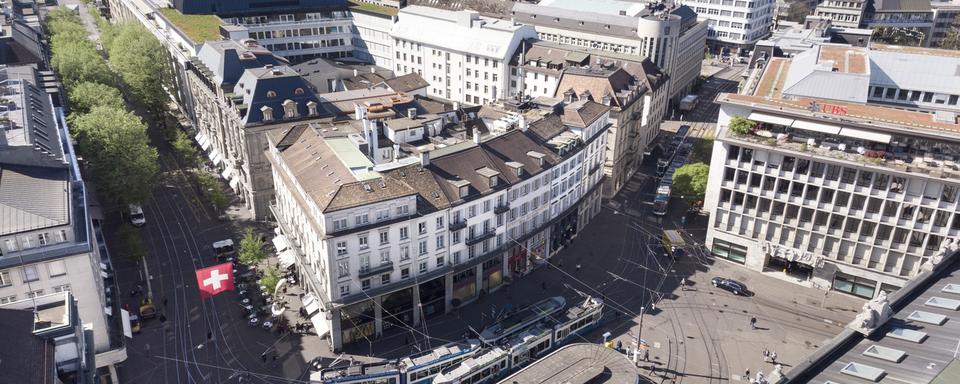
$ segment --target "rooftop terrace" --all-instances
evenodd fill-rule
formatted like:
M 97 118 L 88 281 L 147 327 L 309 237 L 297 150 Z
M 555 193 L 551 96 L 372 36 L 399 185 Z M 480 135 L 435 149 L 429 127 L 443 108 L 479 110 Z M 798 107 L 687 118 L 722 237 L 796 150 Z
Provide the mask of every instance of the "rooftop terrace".
M 361 2 L 352 0 L 348 1 L 350 10 L 356 10 L 365 11 L 388 16 L 395 16 L 399 13 L 399 9 L 372 3 Z
M 160 8 L 159 12 L 178 29 L 185 34 L 189 39 L 198 44 L 208 41 L 215 40 L 220 40 L 219 27 L 224 23 L 217 15 L 185 15 L 173 8 Z

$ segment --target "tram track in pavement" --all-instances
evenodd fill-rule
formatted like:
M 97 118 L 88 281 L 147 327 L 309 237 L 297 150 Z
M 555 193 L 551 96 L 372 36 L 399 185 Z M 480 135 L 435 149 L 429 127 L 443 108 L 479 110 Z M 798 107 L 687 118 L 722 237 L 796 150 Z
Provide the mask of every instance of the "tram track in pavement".
M 217 305 L 217 296 L 208 300 L 200 300 L 199 308 L 207 330 L 212 335 L 210 339 L 203 338 L 202 345 L 208 354 L 213 350 L 216 364 L 207 364 L 215 368 L 212 373 L 217 376 L 217 383 L 226 382 L 235 378 L 239 381 L 241 375 L 266 383 L 277 382 L 276 377 L 252 371 L 245 365 L 228 341 L 224 328 L 230 326 L 231 322 L 222 320 Z M 190 226 L 190 217 L 185 213 L 183 205 L 172 201 L 178 195 L 164 195 L 177 222 L 177 228 L 182 238 L 193 270 L 207 267 L 204 256 L 212 254 L 212 248 L 201 246 L 201 242 L 197 238 L 198 229 Z M 168 158 L 162 161 L 163 165 L 169 168 L 171 163 L 176 170 L 175 174 L 184 184 L 173 183 L 180 197 L 186 197 L 183 185 L 186 184 L 188 189 L 192 190 L 188 180 L 174 159 Z M 252 360 L 257 358 L 247 353 L 247 357 Z M 241 336 L 234 339 L 243 344 Z M 201 223 L 197 219 L 196 226 L 200 227 Z M 224 371 L 231 374 L 224 377 Z M 282 380 L 278 382 L 290 382 L 287 380 Z M 194 220 L 199 218 L 193 215 Z M 231 303 L 239 306 L 239 303 Z M 248 326 L 244 324 L 239 326 Z

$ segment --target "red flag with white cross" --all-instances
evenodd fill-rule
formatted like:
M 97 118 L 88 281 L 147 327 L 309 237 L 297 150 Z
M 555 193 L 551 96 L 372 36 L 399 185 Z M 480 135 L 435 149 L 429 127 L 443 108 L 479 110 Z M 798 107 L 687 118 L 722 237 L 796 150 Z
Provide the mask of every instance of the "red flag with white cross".
M 234 286 L 232 268 L 232 263 L 225 263 L 202 269 L 196 271 L 196 276 L 201 297 L 201 299 L 206 299 L 227 290 L 234 290 Z

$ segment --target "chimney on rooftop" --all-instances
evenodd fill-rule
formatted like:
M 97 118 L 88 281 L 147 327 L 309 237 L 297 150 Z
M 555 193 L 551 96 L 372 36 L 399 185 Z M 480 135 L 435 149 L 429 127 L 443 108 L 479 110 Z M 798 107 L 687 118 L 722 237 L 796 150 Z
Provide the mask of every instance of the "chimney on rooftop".
M 407 110 L 407 114 L 408 118 L 413 119 L 415 119 L 417 116 L 417 109 L 415 108 L 408 108 Z
M 376 72 L 376 66 L 372 65 L 370 67 L 370 72 L 371 74 L 375 74 Z
M 353 76 L 355 77 L 359 75 L 359 73 L 358 69 L 355 68 L 353 71 Z
M 422 167 L 427 167 L 430 163 L 430 156 L 428 151 L 425 151 L 420 153 L 420 162 Z
M 518 124 L 518 129 L 524 132 L 526 132 L 528 128 L 528 125 L 525 116 L 521 114 L 519 115 Z
M 473 131 L 473 141 L 474 143 L 479 145 L 481 140 L 480 139 L 481 136 L 478 128 L 474 128 Z

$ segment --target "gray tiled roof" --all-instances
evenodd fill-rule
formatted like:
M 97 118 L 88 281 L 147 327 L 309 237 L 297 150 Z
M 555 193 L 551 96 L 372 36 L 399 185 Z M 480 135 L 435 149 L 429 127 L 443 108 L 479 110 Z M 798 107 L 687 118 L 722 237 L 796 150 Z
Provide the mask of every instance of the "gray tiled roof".
M 10 234 L 25 231 L 69 224 L 70 218 L 70 205 L 67 180 L 68 176 L 66 168 L 60 169 L 45 169 L 34 167 L 11 167 L 0 164 L 0 235 Z
M 246 69 L 234 89 L 235 94 L 242 95 L 244 104 L 248 106 L 247 110 L 243 118 L 245 125 L 263 123 L 263 113 L 261 109 L 266 106 L 272 108 L 273 122 L 285 121 L 283 104 L 286 100 L 291 100 L 297 103 L 299 117 L 307 117 L 309 113 L 307 103 L 312 101 L 317 103 L 318 112 L 321 117 L 330 113 L 323 110 L 319 100 L 305 80 L 288 66 L 278 66 L 280 67 Z
M 286 63 L 284 59 L 274 56 L 272 52 L 250 40 L 241 43 L 233 40 L 207 41 L 201 48 L 197 55 L 200 62 L 213 73 L 213 81 L 220 85 L 229 85 L 236 84 L 246 69 L 259 68 L 268 65 L 280 65 Z

